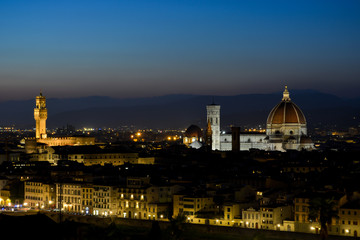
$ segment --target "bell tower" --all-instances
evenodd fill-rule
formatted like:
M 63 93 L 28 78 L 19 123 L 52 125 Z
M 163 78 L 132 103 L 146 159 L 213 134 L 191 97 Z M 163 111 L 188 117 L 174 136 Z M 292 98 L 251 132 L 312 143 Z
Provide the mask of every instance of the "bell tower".
M 34 117 L 36 124 L 36 139 L 43 139 L 47 138 L 46 129 L 47 112 L 46 103 L 46 98 L 42 95 L 41 91 L 39 96 L 36 96 L 36 106 L 34 109 Z
M 214 103 L 211 104 L 206 106 L 207 112 L 207 120 L 209 124 L 210 122 L 211 131 L 212 129 L 211 140 L 212 150 L 220 150 L 220 105 L 218 105 Z

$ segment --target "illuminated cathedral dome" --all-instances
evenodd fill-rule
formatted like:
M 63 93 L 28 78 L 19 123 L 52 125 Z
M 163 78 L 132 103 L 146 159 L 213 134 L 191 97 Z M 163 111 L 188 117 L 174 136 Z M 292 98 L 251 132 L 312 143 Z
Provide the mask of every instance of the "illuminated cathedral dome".
M 268 116 L 267 121 L 267 135 L 270 136 L 270 141 L 291 142 L 295 142 L 300 143 L 301 136 L 307 135 L 306 118 L 301 110 L 296 104 L 291 101 L 289 92 L 286 85 L 284 90 L 283 95 L 282 101 L 273 108 Z
M 304 115 L 300 109 L 296 104 L 291 101 L 287 87 L 285 87 L 284 95 L 282 101 L 273 108 L 269 115 L 267 119 L 267 124 L 288 124 L 286 123 L 293 124 L 306 124 L 306 120 Z

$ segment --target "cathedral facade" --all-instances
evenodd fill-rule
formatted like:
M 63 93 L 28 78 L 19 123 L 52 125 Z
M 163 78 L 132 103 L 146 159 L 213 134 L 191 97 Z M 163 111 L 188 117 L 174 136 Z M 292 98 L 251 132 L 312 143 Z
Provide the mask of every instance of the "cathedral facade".
M 299 107 L 291 101 L 290 95 L 286 86 L 285 88 L 282 100 L 270 111 L 266 123 L 266 133 L 258 133 L 254 132 L 248 133 L 237 133 L 239 136 L 233 134 L 222 134 L 220 130 L 220 105 L 211 104 L 207 106 L 207 120 L 211 122 L 212 136 L 212 150 L 229 151 L 233 150 L 235 148 L 243 151 L 253 149 L 257 149 L 271 151 L 302 150 L 314 150 L 314 145 L 310 138 L 307 135 L 307 125 L 305 116 Z M 234 137 L 236 137 L 236 142 L 234 142 Z

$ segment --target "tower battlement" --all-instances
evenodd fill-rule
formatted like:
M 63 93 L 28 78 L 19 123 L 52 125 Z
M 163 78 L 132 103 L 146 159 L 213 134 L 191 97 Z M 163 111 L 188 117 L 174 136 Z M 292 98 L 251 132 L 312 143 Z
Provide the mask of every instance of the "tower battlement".
M 45 98 L 41 92 L 39 96 L 36 96 L 36 106 L 34 109 L 34 118 L 36 122 L 36 139 L 45 139 L 47 138 L 46 123 L 48 112 L 47 114 L 46 102 L 46 98 Z

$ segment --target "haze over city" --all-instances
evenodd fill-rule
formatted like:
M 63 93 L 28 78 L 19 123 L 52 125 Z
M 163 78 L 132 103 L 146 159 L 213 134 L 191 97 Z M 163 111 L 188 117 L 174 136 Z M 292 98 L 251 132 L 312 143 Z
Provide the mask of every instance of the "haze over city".
M 61 98 L 91 96 L 107 96 L 119 98 L 149 97 L 171 94 L 228 95 L 255 93 L 266 93 L 281 92 L 285 84 L 294 89 L 313 89 L 343 97 L 359 97 L 360 78 L 360 14 L 360 1 L 350 1 L 205 1 L 79 1 L 3 0 L 0 4 L 0 101 L 31 99 L 41 90 L 50 98 Z

